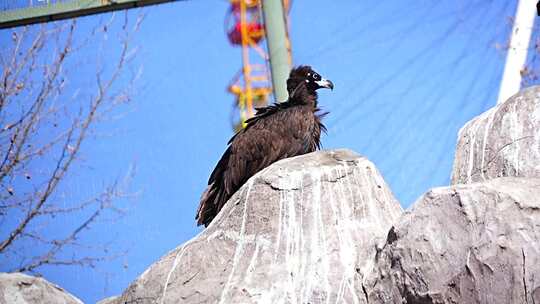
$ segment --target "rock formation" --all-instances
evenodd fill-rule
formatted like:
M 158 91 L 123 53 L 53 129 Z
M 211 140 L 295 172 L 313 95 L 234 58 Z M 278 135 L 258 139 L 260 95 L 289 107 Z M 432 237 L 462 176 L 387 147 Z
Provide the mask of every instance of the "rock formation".
M 530 177 L 540 177 L 540 85 L 523 90 L 509 99 L 470 121 L 460 130 L 452 175 L 452 184 L 460 184 L 481 181 L 497 177 L 507 176 Z
M 460 130 L 452 177 L 453 186 L 433 189 L 420 198 L 389 232 L 383 249 L 377 254 L 374 272 L 369 275 L 365 283 L 370 303 L 540 303 L 540 178 L 540 93 L 540 87 L 533 87 L 523 91 L 472 120 Z
M 452 186 L 432 189 L 425 194 L 404 214 L 377 170 L 369 161 L 347 150 L 323 151 L 280 161 L 256 175 L 234 195 L 211 225 L 198 236 L 169 253 L 144 272 L 114 303 L 424 303 L 540 303 L 540 86 L 526 90 L 469 122 L 460 132 L 452 176 Z
M 540 303 L 540 179 L 507 177 L 494 179 L 485 182 L 431 189 L 399 221 L 389 232 L 384 247 L 377 255 L 374 271 L 369 277 L 365 285 L 369 293 L 369 303 L 427 303 L 532 303 Z
M 34 277 L 20 273 L 0 273 L 0 304 L 31 304 L 35 303 L 46 304 L 83 304 L 80 300 L 68 293 L 63 289 L 56 285 L 49 282 L 42 278 Z
M 343 303 L 366 303 L 366 294 L 362 284 L 364 277 L 372 269 L 377 243 L 383 242 L 389 228 L 402 213 L 401 208 L 381 176 L 372 163 L 348 150 L 321 151 L 280 161 L 255 175 L 233 196 L 207 229 L 190 241 L 172 251 L 154 264 L 129 286 L 116 303 Z

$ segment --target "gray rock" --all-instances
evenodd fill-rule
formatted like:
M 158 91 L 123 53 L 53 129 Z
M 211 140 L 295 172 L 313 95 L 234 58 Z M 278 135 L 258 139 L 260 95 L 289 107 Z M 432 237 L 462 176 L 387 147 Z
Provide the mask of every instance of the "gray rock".
M 365 303 L 365 294 L 361 283 L 366 272 L 371 270 L 377 240 L 382 243 L 389 228 L 403 211 L 372 162 L 347 150 L 317 152 L 277 162 L 250 179 L 229 201 L 207 229 L 185 244 L 172 251 L 155 263 L 131 284 L 116 303 L 345 303 Z
M 81 301 L 58 286 L 49 282 L 42 278 L 30 276 L 22 273 L 0 273 L 0 304 L 32 304 L 36 303 L 43 304 L 82 304 Z
M 540 303 L 540 179 L 507 177 L 494 179 L 485 182 L 434 189 L 425 194 L 399 221 L 389 232 L 384 247 L 377 255 L 375 267 L 364 283 L 369 296 L 369 303 L 505 303 Z
M 540 86 L 536 86 L 524 90 L 509 99 L 470 121 L 460 130 L 452 175 L 452 184 L 468 183 L 487 180 L 491 178 L 507 176 L 540 177 Z

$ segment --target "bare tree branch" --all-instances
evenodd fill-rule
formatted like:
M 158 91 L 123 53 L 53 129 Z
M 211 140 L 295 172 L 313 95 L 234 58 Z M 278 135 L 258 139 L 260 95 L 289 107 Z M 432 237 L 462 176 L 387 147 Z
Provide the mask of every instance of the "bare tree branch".
M 132 36 L 139 29 L 143 16 L 131 23 L 126 12 L 120 25 L 113 14 L 106 21 L 98 25 L 85 37 L 76 34 L 77 28 L 75 21 L 42 26 L 35 31 L 28 27 L 12 34 L 13 46 L 0 51 L 0 64 L 2 68 L 0 75 L 0 224 L 10 223 L 0 236 L 0 256 L 20 258 L 22 263 L 12 270 L 33 272 L 45 265 L 74 265 L 95 267 L 96 263 L 123 255 L 109 251 L 110 244 L 88 246 L 81 242 L 83 235 L 111 215 L 122 216 L 126 211 L 117 205 L 116 201 L 133 197 L 125 189 L 125 183 L 112 182 L 101 192 L 89 198 L 61 205 L 59 201 L 62 182 L 72 175 L 80 162 L 83 144 L 94 130 L 94 125 L 111 114 L 119 106 L 131 100 L 133 84 L 140 76 L 139 71 L 130 77 L 125 74 L 138 48 L 131 47 Z M 108 57 L 105 65 L 96 63 L 94 91 L 92 95 L 89 87 L 77 88 L 70 86 L 70 68 L 74 61 L 84 59 L 76 53 L 96 47 L 95 40 L 102 39 L 110 44 L 109 35 L 116 33 L 120 47 L 113 65 Z M 62 235 L 49 235 L 40 228 L 44 225 L 53 225 L 61 218 L 70 217 L 80 222 Z M 20 249 L 29 244 L 40 244 L 41 253 L 22 254 Z M 79 254 L 66 258 L 68 248 L 82 248 Z M 101 250 L 104 254 L 96 254 L 94 250 Z

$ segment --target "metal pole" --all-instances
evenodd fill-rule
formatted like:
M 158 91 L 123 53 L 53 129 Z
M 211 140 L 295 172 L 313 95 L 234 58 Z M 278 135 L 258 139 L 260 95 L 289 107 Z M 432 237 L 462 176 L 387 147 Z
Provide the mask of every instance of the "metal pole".
M 535 0 L 519 0 L 512 30 L 510 43 L 507 55 L 503 76 L 501 81 L 498 99 L 497 103 L 500 104 L 519 91 L 521 83 L 521 71 L 524 67 L 526 63 L 527 55 L 532 33 L 532 29 L 534 25 L 535 11 Z
M 127 9 L 181 0 L 71 0 L 69 1 L 55 1 L 33 6 L 31 1 L 28 7 L 10 9 L 9 7 L 0 11 L 0 29 L 20 26 L 52 21 L 60 20 L 82 16 L 96 14 L 110 11 Z
M 277 102 L 281 102 L 286 101 L 288 97 L 288 93 L 286 89 L 286 81 L 290 70 L 287 47 L 286 43 L 287 39 L 286 32 L 285 16 L 282 1 L 280 0 L 262 0 L 262 7 L 264 19 L 265 31 L 268 47 L 274 97 Z

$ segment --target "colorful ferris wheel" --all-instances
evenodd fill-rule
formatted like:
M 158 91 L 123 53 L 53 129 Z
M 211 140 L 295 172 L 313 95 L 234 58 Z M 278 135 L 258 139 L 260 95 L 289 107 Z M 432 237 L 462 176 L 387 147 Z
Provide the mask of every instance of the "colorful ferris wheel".
M 230 7 L 227 13 L 225 23 L 226 32 L 230 43 L 234 46 L 241 47 L 242 61 L 242 66 L 233 78 L 227 88 L 230 93 L 234 95 L 235 99 L 233 106 L 232 117 L 232 123 L 233 127 L 236 131 L 246 126 L 244 122 L 255 114 L 255 108 L 259 107 L 266 106 L 272 94 L 272 86 L 268 61 L 269 57 L 264 46 L 265 35 L 261 4 L 260 0 L 230 0 Z M 289 56 L 289 64 L 291 60 L 290 43 L 287 34 L 287 48 Z M 288 12 L 289 6 L 289 0 L 283 0 L 284 11 Z

